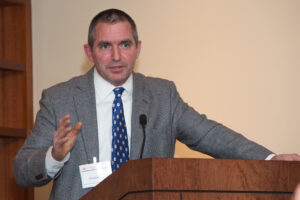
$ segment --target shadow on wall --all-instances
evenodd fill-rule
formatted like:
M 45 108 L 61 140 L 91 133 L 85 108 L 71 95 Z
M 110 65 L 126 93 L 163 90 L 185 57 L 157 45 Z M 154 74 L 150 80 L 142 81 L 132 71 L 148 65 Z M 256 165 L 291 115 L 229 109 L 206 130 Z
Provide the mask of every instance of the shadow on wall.
M 86 56 L 81 65 L 81 73 L 84 74 L 90 70 L 92 68 L 93 64 Z

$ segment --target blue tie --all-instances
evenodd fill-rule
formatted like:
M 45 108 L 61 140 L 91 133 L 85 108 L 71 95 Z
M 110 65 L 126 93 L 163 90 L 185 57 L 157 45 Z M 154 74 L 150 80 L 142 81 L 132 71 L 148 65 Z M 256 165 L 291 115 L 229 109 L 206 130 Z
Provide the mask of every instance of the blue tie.
M 123 105 L 121 97 L 122 93 L 124 91 L 124 87 L 114 88 L 115 97 L 112 108 L 112 147 L 111 162 L 112 170 L 113 172 L 126 162 L 129 158 L 129 151 L 128 144 L 127 131 L 125 122 Z

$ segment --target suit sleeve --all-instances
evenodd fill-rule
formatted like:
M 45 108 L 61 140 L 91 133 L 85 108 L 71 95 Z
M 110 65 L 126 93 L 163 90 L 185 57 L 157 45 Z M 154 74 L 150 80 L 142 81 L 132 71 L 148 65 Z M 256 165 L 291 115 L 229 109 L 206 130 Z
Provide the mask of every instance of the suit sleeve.
M 47 174 L 45 166 L 45 161 L 46 153 L 48 149 L 52 144 L 52 137 L 53 133 L 56 129 L 56 120 L 54 112 L 52 108 L 51 101 L 50 97 L 47 96 L 47 92 L 44 91 L 42 94 L 42 98 L 40 101 L 40 109 L 37 114 L 35 124 L 30 136 L 26 139 L 24 144 L 19 151 L 14 160 L 14 175 L 17 182 L 20 186 L 25 187 L 32 187 L 41 186 L 47 184 L 51 179 Z
M 170 82 L 171 98 L 172 102 L 171 102 L 173 113 L 173 120 L 172 127 L 176 134 L 176 139 L 182 142 L 192 149 L 209 155 L 215 158 L 242 159 L 264 160 L 269 155 L 273 153 L 264 147 L 254 142 L 249 140 L 242 135 L 212 120 L 207 119 L 205 115 L 199 113 L 182 101 L 178 93 L 174 84 Z

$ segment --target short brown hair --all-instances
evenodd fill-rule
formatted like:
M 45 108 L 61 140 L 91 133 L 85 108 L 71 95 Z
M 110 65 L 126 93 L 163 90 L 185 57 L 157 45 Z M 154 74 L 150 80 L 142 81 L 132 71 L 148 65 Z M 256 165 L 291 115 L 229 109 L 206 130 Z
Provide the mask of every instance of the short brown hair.
M 92 20 L 89 27 L 88 38 L 88 43 L 90 47 L 94 47 L 93 46 L 95 39 L 95 29 L 96 25 L 100 22 L 111 24 L 115 24 L 114 23 L 127 21 L 130 23 L 132 32 L 136 45 L 138 44 L 138 35 L 136 25 L 134 21 L 128 14 L 123 11 L 116 9 L 107 9 L 97 14 Z

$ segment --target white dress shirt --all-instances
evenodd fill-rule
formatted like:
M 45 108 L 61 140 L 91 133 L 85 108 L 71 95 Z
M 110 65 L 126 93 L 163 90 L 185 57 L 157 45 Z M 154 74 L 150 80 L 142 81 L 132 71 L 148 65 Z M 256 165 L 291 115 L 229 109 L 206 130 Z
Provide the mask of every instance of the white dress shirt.
M 98 134 L 99 146 L 99 158 L 100 162 L 105 161 L 111 161 L 112 136 L 112 106 L 115 95 L 112 89 L 116 88 L 115 86 L 105 80 L 94 70 L 94 80 L 96 101 L 97 117 Z M 127 81 L 121 86 L 125 89 L 122 94 L 122 99 L 125 119 L 127 130 L 129 150 L 130 153 L 131 126 L 132 101 L 133 81 L 132 75 L 131 74 Z

